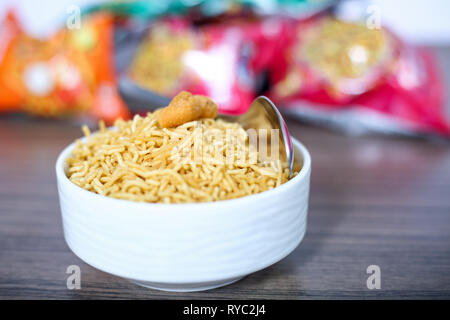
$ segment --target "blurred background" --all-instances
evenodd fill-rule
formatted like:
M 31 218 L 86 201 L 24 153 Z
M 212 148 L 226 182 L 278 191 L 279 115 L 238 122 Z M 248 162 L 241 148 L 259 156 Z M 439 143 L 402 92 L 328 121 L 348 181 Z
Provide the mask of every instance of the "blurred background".
M 221 113 L 239 114 L 243 112 L 257 95 L 266 94 L 289 116 L 324 127 L 338 128 L 347 133 L 356 134 L 371 132 L 416 136 L 449 137 L 450 133 L 445 93 L 448 65 L 440 56 L 443 52 L 429 47 L 447 47 L 450 43 L 450 4 L 443 0 L 424 1 L 304 0 L 246 0 L 96 1 L 92 0 L 60 1 L 3 0 L 0 5 L 0 113 L 22 113 L 45 118 L 71 117 L 76 122 L 95 122 L 101 118 L 112 124 L 116 118 L 128 118 L 137 113 L 144 113 L 165 105 L 181 89 L 210 96 L 219 104 Z

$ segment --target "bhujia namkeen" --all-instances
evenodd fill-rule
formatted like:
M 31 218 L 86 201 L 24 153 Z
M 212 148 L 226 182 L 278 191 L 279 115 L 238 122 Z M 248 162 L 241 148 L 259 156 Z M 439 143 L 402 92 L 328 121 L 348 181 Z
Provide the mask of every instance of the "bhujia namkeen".
M 181 92 L 168 107 L 149 113 L 144 117 L 137 115 L 130 121 L 117 120 L 113 129 L 107 129 L 101 121 L 98 133 L 91 133 L 87 127 L 83 127 L 85 141 L 77 140 L 71 155 L 67 160 L 68 167 L 67 172 L 68 178 L 77 185 L 87 190 L 110 197 L 137 201 L 171 203 L 202 202 L 231 199 L 262 192 L 277 187 L 289 180 L 289 173 L 286 162 L 280 157 L 269 157 L 262 160 L 256 147 L 250 141 L 249 134 L 237 123 L 232 123 L 213 118 L 217 113 L 208 98 Z M 184 123 L 180 123 L 179 113 L 172 111 L 183 110 L 182 99 L 189 101 L 187 108 L 195 109 L 192 103 L 200 101 L 200 109 L 191 114 L 185 110 L 181 114 L 187 115 Z M 171 120 L 167 117 L 171 112 L 179 118 Z M 167 127 L 160 124 L 161 118 L 169 124 Z

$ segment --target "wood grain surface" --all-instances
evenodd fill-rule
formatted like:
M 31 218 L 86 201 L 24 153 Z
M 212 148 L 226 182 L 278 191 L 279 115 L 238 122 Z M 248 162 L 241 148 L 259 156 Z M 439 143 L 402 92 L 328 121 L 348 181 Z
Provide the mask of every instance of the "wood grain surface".
M 298 248 L 284 260 L 231 285 L 209 291 L 193 293 L 172 293 L 146 289 L 87 265 L 70 251 L 63 237 L 54 166 L 58 153 L 68 144 L 81 135 L 78 124 L 62 121 L 39 120 L 18 116 L 2 116 L 0 123 L 0 299 L 265 299 L 305 299 L 416 298 L 437 299 L 450 298 L 450 143 L 378 136 L 352 137 L 328 130 L 313 127 L 288 118 L 288 125 L 294 136 L 306 145 L 312 156 L 311 190 L 307 234 Z M 81 269 L 81 290 L 69 290 L 66 286 L 66 268 L 70 265 L 79 265 Z M 373 264 L 381 267 L 381 290 L 368 290 L 366 284 L 366 268 Z M 448 85 L 450 49 L 441 49 L 437 51 L 443 66 Z

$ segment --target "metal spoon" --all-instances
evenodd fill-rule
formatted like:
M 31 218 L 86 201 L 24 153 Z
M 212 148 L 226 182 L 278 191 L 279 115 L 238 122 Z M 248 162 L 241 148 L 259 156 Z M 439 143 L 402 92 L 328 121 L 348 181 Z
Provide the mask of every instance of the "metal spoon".
M 231 122 L 237 122 L 241 124 L 244 129 L 254 129 L 258 131 L 260 129 L 277 129 L 279 137 L 280 154 L 285 154 L 289 170 L 289 176 L 292 177 L 294 158 L 294 153 L 291 138 L 286 124 L 280 112 L 270 99 L 264 96 L 258 96 L 252 103 L 246 113 L 237 116 L 219 115 L 218 117 Z
M 291 138 L 286 124 L 282 116 L 276 106 L 266 96 L 258 96 L 252 103 L 246 113 L 237 116 L 225 115 L 219 114 L 219 117 L 230 122 L 237 122 L 241 124 L 244 129 L 270 129 L 278 129 L 279 138 L 280 154 L 285 154 L 288 165 L 290 178 L 292 177 L 294 158 L 294 153 Z M 146 109 L 154 110 L 158 108 L 163 107 L 169 104 L 170 99 L 151 92 L 150 91 L 138 86 L 131 80 L 126 77 L 122 77 L 119 82 L 119 91 L 131 110 L 135 109 L 139 110 Z

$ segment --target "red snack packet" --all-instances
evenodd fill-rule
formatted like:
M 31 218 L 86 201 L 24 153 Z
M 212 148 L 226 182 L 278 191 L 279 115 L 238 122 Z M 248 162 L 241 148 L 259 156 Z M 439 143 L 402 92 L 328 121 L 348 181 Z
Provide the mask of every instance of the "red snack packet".
M 256 81 L 258 74 L 266 70 L 278 52 L 281 42 L 279 36 L 284 25 L 276 19 L 271 19 L 264 21 L 257 19 L 232 19 L 196 26 L 182 18 L 170 18 L 158 21 L 152 27 L 147 37 L 141 44 L 128 70 L 129 77 L 139 85 L 153 92 L 170 97 L 182 90 L 190 91 L 194 94 L 202 94 L 210 97 L 217 102 L 221 113 L 237 114 L 245 112 L 255 97 Z
M 328 122 L 354 132 L 361 132 L 369 130 L 410 134 L 423 134 L 434 133 L 450 136 L 450 128 L 446 121 L 443 106 L 442 82 L 431 55 L 424 50 L 411 47 L 401 41 L 386 29 L 372 30 L 363 25 L 341 21 L 329 16 L 320 16 L 301 22 L 296 22 L 288 44 L 281 53 L 281 58 L 272 69 L 271 78 L 272 86 L 268 95 L 287 112 L 313 121 Z
M 278 72 L 273 75 L 273 88 L 272 93 L 280 101 L 298 96 L 305 97 L 314 102 L 332 105 L 338 105 L 348 103 L 354 97 L 373 88 L 390 67 L 393 60 L 394 51 L 390 43 L 390 36 L 383 30 L 371 30 L 362 25 L 348 23 L 326 16 L 293 23 L 292 32 L 289 43 L 281 54 Z

